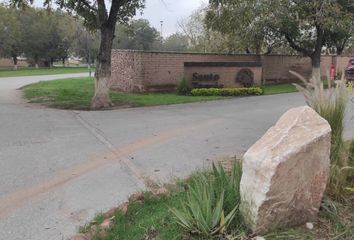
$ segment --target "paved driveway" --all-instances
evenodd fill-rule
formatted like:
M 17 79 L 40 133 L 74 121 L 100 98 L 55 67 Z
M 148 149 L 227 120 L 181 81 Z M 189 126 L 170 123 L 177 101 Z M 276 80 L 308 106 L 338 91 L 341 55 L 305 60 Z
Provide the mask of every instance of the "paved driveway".
M 279 95 L 241 98 L 219 101 L 168 106 L 139 108 L 109 111 L 85 112 L 55 110 L 30 106 L 21 101 L 15 89 L 27 83 L 66 77 L 82 76 L 82 74 L 64 75 L 0 79 L 0 240 L 47 240 L 65 239 L 94 216 L 97 212 L 107 210 L 125 200 L 133 192 L 143 188 L 145 179 L 168 180 L 186 175 L 194 169 L 203 167 L 212 160 L 244 152 L 254 142 L 289 108 L 305 104 L 302 97 L 299 93 Z

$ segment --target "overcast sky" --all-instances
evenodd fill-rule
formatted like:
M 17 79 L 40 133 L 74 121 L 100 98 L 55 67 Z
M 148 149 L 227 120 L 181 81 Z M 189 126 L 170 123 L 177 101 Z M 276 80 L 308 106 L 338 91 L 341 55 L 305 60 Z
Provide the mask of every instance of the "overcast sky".
M 207 3 L 209 0 L 146 0 L 146 8 L 145 8 L 142 16 L 138 16 L 135 18 L 145 18 L 149 20 L 152 26 L 154 26 L 160 32 L 160 21 L 163 21 L 163 35 L 167 36 L 177 31 L 178 27 L 177 22 L 183 18 L 187 17 L 194 11 L 200 7 L 203 3 Z M 43 0 L 35 0 L 35 5 L 38 7 L 42 6 Z
M 163 35 L 166 36 L 171 34 L 177 31 L 178 27 L 177 22 L 183 18 L 188 17 L 191 13 L 197 9 L 204 3 L 209 2 L 206 0 L 146 0 L 146 7 L 142 17 L 148 19 L 152 25 L 160 31 L 160 20 L 164 21 L 163 26 Z

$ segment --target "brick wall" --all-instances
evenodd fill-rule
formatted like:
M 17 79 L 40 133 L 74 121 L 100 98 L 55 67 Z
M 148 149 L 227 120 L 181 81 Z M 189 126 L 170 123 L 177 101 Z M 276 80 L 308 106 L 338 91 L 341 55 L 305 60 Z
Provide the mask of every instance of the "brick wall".
M 280 83 L 297 81 L 297 79 L 289 73 L 289 69 L 295 71 L 307 77 L 311 76 L 311 61 L 308 57 L 294 56 L 272 55 L 263 56 L 257 55 L 212 54 L 194 53 L 162 52 L 151 52 L 124 50 L 112 50 L 112 80 L 111 85 L 112 89 L 137 92 L 164 89 L 169 89 L 177 84 L 179 80 L 184 76 L 184 62 L 258 62 L 262 64 L 263 68 L 263 81 L 270 83 Z M 350 57 L 337 57 L 337 59 L 331 56 L 323 56 L 321 60 L 321 73 L 322 77 L 328 76 L 330 65 L 336 61 L 338 70 L 343 70 Z
M 142 55 L 140 52 L 120 51 L 113 50 L 112 55 L 112 73 L 111 88 L 123 91 L 129 91 L 127 92 L 133 91 L 135 92 L 144 91 L 143 80 L 144 79 L 143 74 L 143 69 L 144 67 L 142 59 Z
M 122 50 L 112 50 L 112 77 L 111 88 L 114 89 L 126 91 L 147 91 L 151 89 L 160 89 L 169 88 L 176 85 L 183 76 L 184 74 L 184 62 L 223 62 L 246 61 L 256 61 L 260 62 L 260 56 L 254 55 L 237 55 L 215 54 L 189 53 L 159 52 L 149 52 Z
M 297 80 L 293 75 L 289 73 L 289 70 L 295 71 L 306 77 L 311 76 L 311 59 L 298 56 L 290 56 L 272 55 L 269 56 L 262 56 L 263 73 L 263 77 L 266 83 L 276 83 L 293 82 Z

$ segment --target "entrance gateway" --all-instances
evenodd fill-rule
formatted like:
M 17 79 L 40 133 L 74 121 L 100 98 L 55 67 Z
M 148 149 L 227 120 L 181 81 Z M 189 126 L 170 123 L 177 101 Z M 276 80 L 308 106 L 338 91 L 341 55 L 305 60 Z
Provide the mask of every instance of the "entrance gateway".
M 200 85 L 222 85 L 225 87 L 239 87 L 248 86 L 252 84 L 256 86 L 262 83 L 268 84 L 279 83 L 290 83 L 299 82 L 298 78 L 289 73 L 289 70 L 296 71 L 307 79 L 311 77 L 312 70 L 311 59 L 307 57 L 287 55 L 263 55 L 241 54 L 204 53 L 170 52 L 158 52 L 131 50 L 124 50 L 114 49 L 112 52 L 112 67 L 111 88 L 115 90 L 127 92 L 136 92 L 175 91 L 176 86 L 184 76 L 192 85 L 192 81 Z M 347 65 L 350 57 L 344 56 L 338 57 L 329 55 L 321 57 L 321 76 L 325 78 L 328 74 L 331 65 L 335 60 L 338 71 L 343 71 Z

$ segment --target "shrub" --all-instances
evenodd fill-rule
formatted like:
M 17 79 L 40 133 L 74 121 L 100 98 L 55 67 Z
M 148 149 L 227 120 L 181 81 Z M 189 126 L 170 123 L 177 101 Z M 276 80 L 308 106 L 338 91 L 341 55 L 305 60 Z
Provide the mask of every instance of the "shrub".
M 183 79 L 178 83 L 177 88 L 177 94 L 180 95 L 186 95 L 190 94 L 191 89 L 190 88 L 188 85 L 188 84 L 185 78 L 181 78 Z
M 192 90 L 191 93 L 194 96 L 242 96 L 255 95 L 259 95 L 263 94 L 263 90 L 261 88 L 255 87 L 253 88 L 197 88 Z
M 200 235 L 207 238 L 219 234 L 223 234 L 231 224 L 237 222 L 239 229 L 242 225 L 241 220 L 238 208 L 240 201 L 240 195 L 239 188 L 242 172 L 241 163 L 235 161 L 231 173 L 227 174 L 223 167 L 221 165 L 215 166 L 213 163 L 213 171 L 210 173 L 199 173 L 192 177 L 188 184 L 188 190 L 186 199 L 181 204 L 180 209 L 173 209 L 171 210 L 175 217 L 177 222 L 182 228 L 191 233 Z
M 307 104 L 311 107 L 330 124 L 332 130 L 331 143 L 331 155 L 330 153 L 331 164 L 330 179 L 327 188 L 327 193 L 334 197 L 340 198 L 347 184 L 347 180 L 349 175 L 349 169 L 351 169 L 349 161 L 349 149 L 345 144 L 342 136 L 344 128 L 344 120 L 348 98 L 349 87 L 347 89 L 344 77 L 335 87 L 331 86 L 331 81 L 328 81 L 328 88 L 326 91 L 322 82 L 313 80 L 312 79 L 308 81 L 300 75 L 291 71 L 291 73 L 298 77 L 305 85 L 305 87 L 295 84 L 296 88 L 304 94 Z

